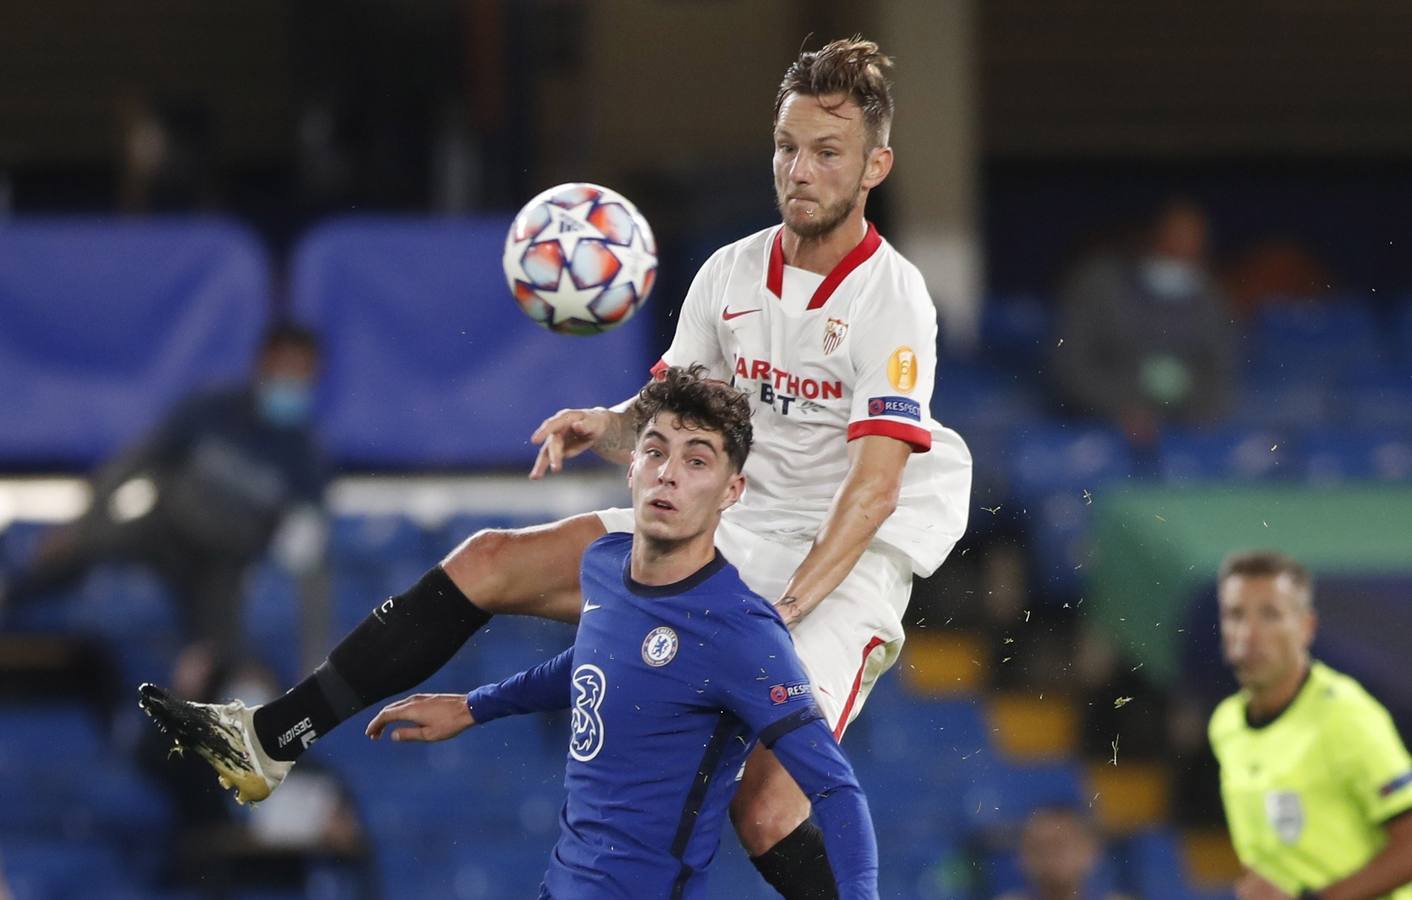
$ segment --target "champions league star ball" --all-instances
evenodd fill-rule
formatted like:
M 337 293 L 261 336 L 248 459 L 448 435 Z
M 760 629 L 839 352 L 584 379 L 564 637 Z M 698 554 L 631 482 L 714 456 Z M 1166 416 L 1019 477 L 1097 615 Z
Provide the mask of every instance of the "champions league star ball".
M 505 244 L 503 263 L 509 287 L 522 310 L 537 323 L 554 332 L 585 335 L 611 330 L 629 319 L 645 301 L 655 281 L 657 262 L 655 240 L 646 221 L 629 201 L 610 189 L 587 183 L 570 183 L 551 188 L 527 203 L 515 218 Z

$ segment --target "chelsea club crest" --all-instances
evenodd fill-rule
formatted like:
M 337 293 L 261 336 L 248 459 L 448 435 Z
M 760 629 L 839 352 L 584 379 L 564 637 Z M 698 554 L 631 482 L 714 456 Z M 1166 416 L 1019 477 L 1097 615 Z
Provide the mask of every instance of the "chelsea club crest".
M 644 662 L 653 667 L 660 667 L 670 663 L 677 653 L 679 643 L 678 636 L 672 628 L 665 626 L 660 626 L 651 630 L 642 643 L 641 654 Z

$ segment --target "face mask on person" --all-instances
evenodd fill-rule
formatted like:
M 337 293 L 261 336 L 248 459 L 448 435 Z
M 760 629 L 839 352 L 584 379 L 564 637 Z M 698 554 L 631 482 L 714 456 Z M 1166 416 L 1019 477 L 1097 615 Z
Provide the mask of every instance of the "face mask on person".
M 313 402 L 312 391 L 308 383 L 299 379 L 273 378 L 263 382 L 259 387 L 257 397 L 260 414 L 268 423 L 282 427 L 295 427 L 307 423 L 311 415 Z
M 1199 267 L 1183 260 L 1159 256 L 1145 258 L 1140 264 L 1139 275 L 1144 285 L 1152 294 L 1161 299 L 1168 300 L 1184 299 L 1196 293 L 1202 286 L 1205 277 Z

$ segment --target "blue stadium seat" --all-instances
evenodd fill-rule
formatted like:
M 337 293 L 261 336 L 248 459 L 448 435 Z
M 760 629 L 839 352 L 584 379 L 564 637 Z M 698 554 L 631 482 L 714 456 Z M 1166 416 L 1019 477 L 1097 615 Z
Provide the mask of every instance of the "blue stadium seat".
M 23 767 L 65 768 L 72 767 L 78 771 L 108 754 L 107 739 L 92 707 L 79 704 L 16 705 L 8 703 L 0 706 L 0 769 L 12 772 Z
M 1323 381 L 1295 380 L 1247 375 L 1236 389 L 1235 405 L 1229 418 L 1251 428 L 1284 431 L 1327 424 L 1342 419 L 1347 413 L 1345 401 L 1331 383 Z
M 639 389 L 660 348 L 652 341 L 650 316 L 640 315 L 614 331 L 584 342 L 542 330 L 521 313 L 504 286 L 501 259 L 509 217 L 489 216 L 464 220 L 358 219 L 322 224 L 303 239 L 293 254 L 290 292 L 293 315 L 319 328 L 325 342 L 323 435 L 336 459 L 379 466 L 525 466 L 535 455 L 527 436 L 555 408 L 615 402 Z M 572 365 L 562 364 L 566 354 L 574 356 Z
M 1020 369 L 1043 363 L 1053 345 L 1052 336 L 1054 332 L 1053 304 L 1042 298 L 1031 296 L 992 297 L 984 305 L 981 321 L 981 350 L 985 355 L 1003 359 L 1014 368 Z
M 1383 344 L 1373 311 L 1354 300 L 1325 302 L 1294 302 L 1263 307 L 1257 314 L 1247 336 L 1248 371 L 1268 379 L 1283 378 L 1290 382 L 1314 380 L 1344 380 L 1390 359 L 1392 348 Z
M 1231 426 L 1203 430 L 1169 429 L 1162 434 L 1159 445 L 1161 475 L 1167 482 L 1177 484 L 1195 481 L 1262 481 L 1299 477 L 1302 463 L 1298 445 L 1289 435 L 1274 431 Z
M 1093 497 L 1133 478 L 1138 469 L 1128 442 L 1113 428 L 1079 425 L 1070 426 L 1046 424 L 1023 430 L 1012 437 L 1008 462 L 1012 491 L 1010 502 L 1026 511 L 1034 580 L 1043 587 L 1042 595 L 1052 602 L 1071 596 L 1082 584 L 1082 568 L 1089 558 L 1088 538 Z
M 1131 869 L 1135 893 L 1147 900 L 1225 900 L 1233 895 L 1226 892 L 1210 892 L 1195 888 L 1187 882 L 1185 867 L 1178 837 L 1172 830 L 1163 828 L 1141 833 L 1130 838 L 1124 843 Z
M 1013 828 L 1035 809 L 1044 806 L 1082 806 L 1089 800 L 1083 793 L 1083 776 L 1077 764 L 1069 762 L 1037 763 L 1022 765 L 1008 763 L 993 754 L 979 761 L 963 784 L 957 798 L 961 813 L 971 829 Z
M 0 224 L 0 382 L 6 386 L 6 402 L 0 405 L 0 462 L 90 465 L 136 439 L 188 390 L 246 377 L 270 307 L 269 265 L 259 241 L 244 227 L 209 217 L 188 220 L 82 219 L 8 219 Z
M 117 848 L 99 842 L 29 837 L 0 837 L 0 863 L 16 900 L 85 900 L 96 896 L 113 897 L 136 895 L 138 886 L 134 884 L 132 868 L 126 865 Z
M 1320 485 L 1333 484 L 1349 481 L 1378 481 L 1404 483 L 1412 481 L 1412 431 L 1403 432 L 1330 429 L 1306 433 L 1300 440 L 1305 459 L 1304 476 L 1310 483 Z

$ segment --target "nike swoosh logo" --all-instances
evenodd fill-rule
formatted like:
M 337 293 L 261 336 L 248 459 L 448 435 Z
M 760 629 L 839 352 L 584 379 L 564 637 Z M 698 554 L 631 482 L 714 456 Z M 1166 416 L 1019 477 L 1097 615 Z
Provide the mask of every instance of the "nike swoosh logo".
M 729 321 L 735 318 L 751 313 L 760 311 L 760 308 L 750 309 L 732 312 L 727 308 L 723 310 L 722 317 L 724 321 Z
M 582 609 L 582 613 L 586 613 L 601 608 L 601 604 L 595 604 L 589 601 L 585 601 Z

